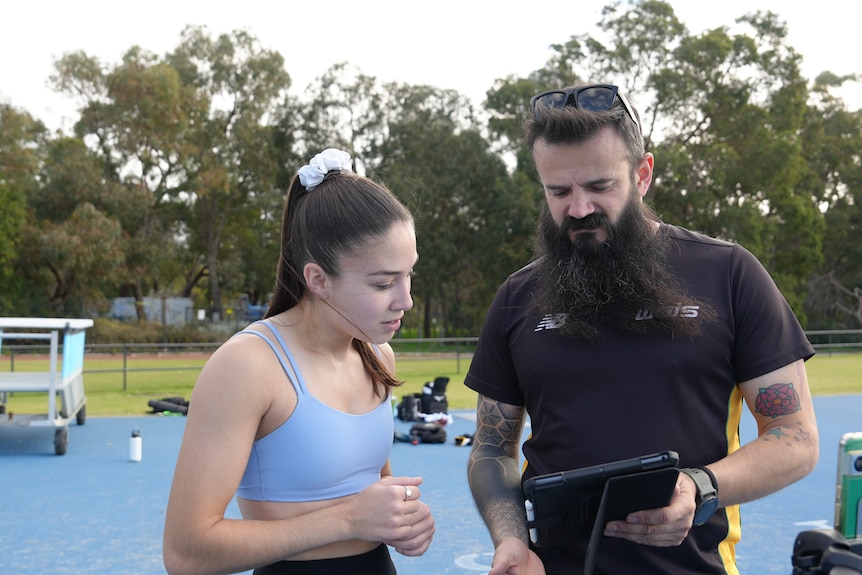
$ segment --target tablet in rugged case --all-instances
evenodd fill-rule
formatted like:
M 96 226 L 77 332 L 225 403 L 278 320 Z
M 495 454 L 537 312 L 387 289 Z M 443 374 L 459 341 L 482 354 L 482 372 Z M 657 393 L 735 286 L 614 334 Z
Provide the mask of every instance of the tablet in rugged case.
M 555 545 L 577 536 L 588 536 L 592 530 L 602 496 L 609 479 L 613 479 L 612 485 L 608 485 L 606 521 L 622 519 L 631 512 L 668 506 L 678 477 L 678 453 L 671 451 L 659 453 L 583 468 L 533 477 L 525 481 L 524 489 L 531 539 L 538 546 Z

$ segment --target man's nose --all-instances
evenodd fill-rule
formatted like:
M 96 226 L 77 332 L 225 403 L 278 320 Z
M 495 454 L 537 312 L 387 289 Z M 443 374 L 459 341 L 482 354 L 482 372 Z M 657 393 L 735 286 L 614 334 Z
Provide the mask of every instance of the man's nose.
M 585 194 L 575 192 L 570 195 L 569 204 L 566 214 L 576 219 L 581 219 L 595 212 L 595 206 Z

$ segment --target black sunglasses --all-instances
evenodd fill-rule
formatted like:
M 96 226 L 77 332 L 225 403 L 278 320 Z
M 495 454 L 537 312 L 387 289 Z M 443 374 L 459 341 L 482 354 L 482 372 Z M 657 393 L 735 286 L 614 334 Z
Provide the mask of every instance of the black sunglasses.
M 550 90 L 534 95 L 530 101 L 530 108 L 534 118 L 540 119 L 542 111 L 553 108 L 562 108 L 566 106 L 572 106 L 579 109 L 590 111 L 608 111 L 613 108 L 616 98 L 618 97 L 632 121 L 640 129 L 639 123 L 635 113 L 626 99 L 619 91 L 616 85 L 589 85 L 562 90 Z

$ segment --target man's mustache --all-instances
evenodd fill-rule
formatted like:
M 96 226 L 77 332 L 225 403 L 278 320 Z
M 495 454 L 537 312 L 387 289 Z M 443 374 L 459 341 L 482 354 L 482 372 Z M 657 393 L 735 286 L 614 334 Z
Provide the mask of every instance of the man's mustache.
M 597 229 L 606 226 L 607 220 L 606 216 L 604 214 L 594 213 L 579 219 L 571 216 L 566 216 L 561 225 L 561 231 L 566 232 L 574 232 Z

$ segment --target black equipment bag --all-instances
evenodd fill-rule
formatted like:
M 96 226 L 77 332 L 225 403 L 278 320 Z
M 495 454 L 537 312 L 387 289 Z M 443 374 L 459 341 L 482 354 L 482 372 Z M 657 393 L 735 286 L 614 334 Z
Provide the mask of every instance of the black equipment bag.
M 448 377 L 442 376 L 434 379 L 434 381 L 425 383 L 423 387 L 423 392 L 421 395 L 421 412 L 425 414 L 448 413 L 448 402 L 446 394 L 446 388 L 449 381 Z
M 167 412 L 172 412 L 179 413 L 186 416 L 189 408 L 189 401 L 184 399 L 183 397 L 167 397 L 160 400 L 153 399 L 148 401 L 148 406 L 152 408 L 152 413 Z
M 410 430 L 410 436 L 415 439 L 417 439 L 419 443 L 445 443 L 446 439 L 446 431 L 441 425 L 433 423 L 415 423 Z
M 420 420 L 421 402 L 422 394 L 414 393 L 403 396 L 397 407 L 397 418 L 402 421 L 411 422 Z

